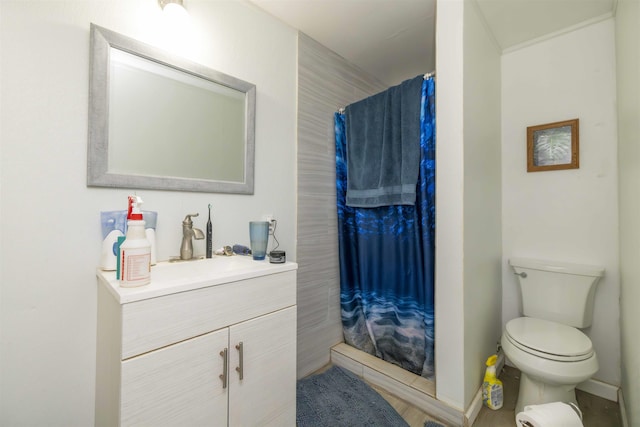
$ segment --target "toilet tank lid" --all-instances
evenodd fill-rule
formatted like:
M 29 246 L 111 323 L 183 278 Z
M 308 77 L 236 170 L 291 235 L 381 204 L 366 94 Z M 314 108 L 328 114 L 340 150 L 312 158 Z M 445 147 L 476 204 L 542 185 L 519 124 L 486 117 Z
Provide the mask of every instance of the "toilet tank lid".
M 517 258 L 510 258 L 509 263 L 512 267 L 516 267 L 569 274 L 582 275 L 586 276 L 599 277 L 603 276 L 605 271 L 604 267 L 590 265 L 564 262 L 544 260 L 528 258 Z

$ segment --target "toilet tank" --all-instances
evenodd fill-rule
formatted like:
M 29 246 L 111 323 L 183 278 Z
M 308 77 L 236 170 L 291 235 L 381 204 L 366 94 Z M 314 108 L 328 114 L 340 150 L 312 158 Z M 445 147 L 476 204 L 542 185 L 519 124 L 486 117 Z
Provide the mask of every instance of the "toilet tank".
M 549 320 L 579 328 L 591 326 L 595 291 L 597 282 L 604 273 L 604 268 L 595 266 L 524 258 L 513 258 L 508 261 L 518 277 L 522 295 L 523 312 L 524 316 Z

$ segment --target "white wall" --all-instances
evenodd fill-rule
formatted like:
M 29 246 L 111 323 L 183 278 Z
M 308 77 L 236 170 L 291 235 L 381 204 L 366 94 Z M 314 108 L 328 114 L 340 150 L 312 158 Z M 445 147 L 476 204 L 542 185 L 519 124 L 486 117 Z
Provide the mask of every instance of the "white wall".
M 520 315 L 521 305 L 516 279 L 507 261 L 511 257 L 528 257 L 600 265 L 606 268 L 606 274 L 597 286 L 593 326 L 585 330 L 592 340 L 600 362 L 600 369 L 595 378 L 614 385 L 620 385 L 619 286 L 616 113 L 614 34 L 614 20 L 610 19 L 504 55 L 502 59 L 502 116 L 503 278 L 503 324 Z M 526 127 L 564 120 L 580 118 L 580 169 L 530 173 L 526 172 Z
M 188 1 L 192 30 L 170 46 L 156 0 L 98 1 L 100 0 L 0 2 L 1 71 L 0 82 L 0 139 L 1 143 L 0 248 L 0 425 L 93 425 L 94 413 L 96 318 L 96 272 L 100 251 L 99 211 L 125 208 L 128 190 L 86 188 L 89 45 L 89 26 L 91 22 L 157 46 L 174 50 L 198 62 L 257 85 L 256 162 L 255 194 L 251 196 L 140 190 L 146 209 L 158 211 L 158 250 L 160 260 L 178 254 L 181 236 L 181 222 L 186 213 L 201 212 L 194 225 L 204 229 L 207 204 L 213 203 L 214 246 L 248 242 L 248 221 L 270 212 L 278 219 L 278 238 L 290 261 L 295 259 L 295 198 L 296 32 L 245 2 Z M 204 254 L 203 240 L 196 243 L 196 253 Z
M 474 3 L 448 0 L 437 3 L 436 65 L 437 69 L 437 130 L 436 271 L 436 388 L 437 398 L 462 411 L 466 410 L 481 384 L 485 359 L 495 352 L 496 342 L 500 335 L 500 245 L 500 55 L 485 29 Z
M 638 305 L 640 301 L 640 264 L 637 257 L 640 252 L 640 198 L 637 190 L 640 179 L 640 147 L 638 143 L 640 136 L 640 44 L 640 31 L 638 25 L 640 21 L 640 2 L 633 0 L 618 0 L 616 23 L 617 86 L 618 114 L 618 144 L 620 216 L 621 311 L 622 361 L 622 386 L 629 426 L 640 425 L 640 343 L 637 330 L 640 320 Z
M 461 0 L 453 1 L 438 0 L 436 11 L 436 20 L 438 27 L 436 34 L 436 76 L 437 82 L 436 105 L 437 135 L 436 148 L 436 225 L 435 294 L 435 340 L 436 398 L 461 411 L 465 410 L 464 399 L 464 331 L 463 200 L 464 181 L 463 86 L 463 37 L 464 5 Z
M 466 2 L 464 17 L 464 318 L 464 336 L 465 408 L 469 404 L 481 385 L 486 367 L 485 360 L 496 352 L 496 345 L 501 335 L 501 259 L 502 255 L 501 218 L 501 142 L 500 134 L 501 106 L 500 94 L 501 86 L 500 53 L 497 45 L 487 31 L 475 2 Z

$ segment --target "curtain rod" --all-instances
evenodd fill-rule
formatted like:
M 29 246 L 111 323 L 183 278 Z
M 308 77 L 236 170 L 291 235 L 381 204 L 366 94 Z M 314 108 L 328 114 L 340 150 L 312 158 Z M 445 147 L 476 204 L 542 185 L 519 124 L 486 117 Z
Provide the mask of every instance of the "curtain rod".
M 427 73 L 424 74 L 423 77 L 425 80 L 432 77 L 435 77 L 436 72 L 434 71 Z M 338 108 L 338 114 L 344 114 L 345 112 L 345 108 L 347 107 L 342 107 Z

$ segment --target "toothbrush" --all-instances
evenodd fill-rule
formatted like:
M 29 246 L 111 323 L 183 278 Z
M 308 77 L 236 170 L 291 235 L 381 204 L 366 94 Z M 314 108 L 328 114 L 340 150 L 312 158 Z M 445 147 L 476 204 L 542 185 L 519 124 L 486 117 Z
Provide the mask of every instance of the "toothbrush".
M 206 226 L 206 258 L 212 258 L 212 233 L 211 212 L 211 204 L 209 204 L 208 207 L 209 211 L 209 215 L 208 220 Z

